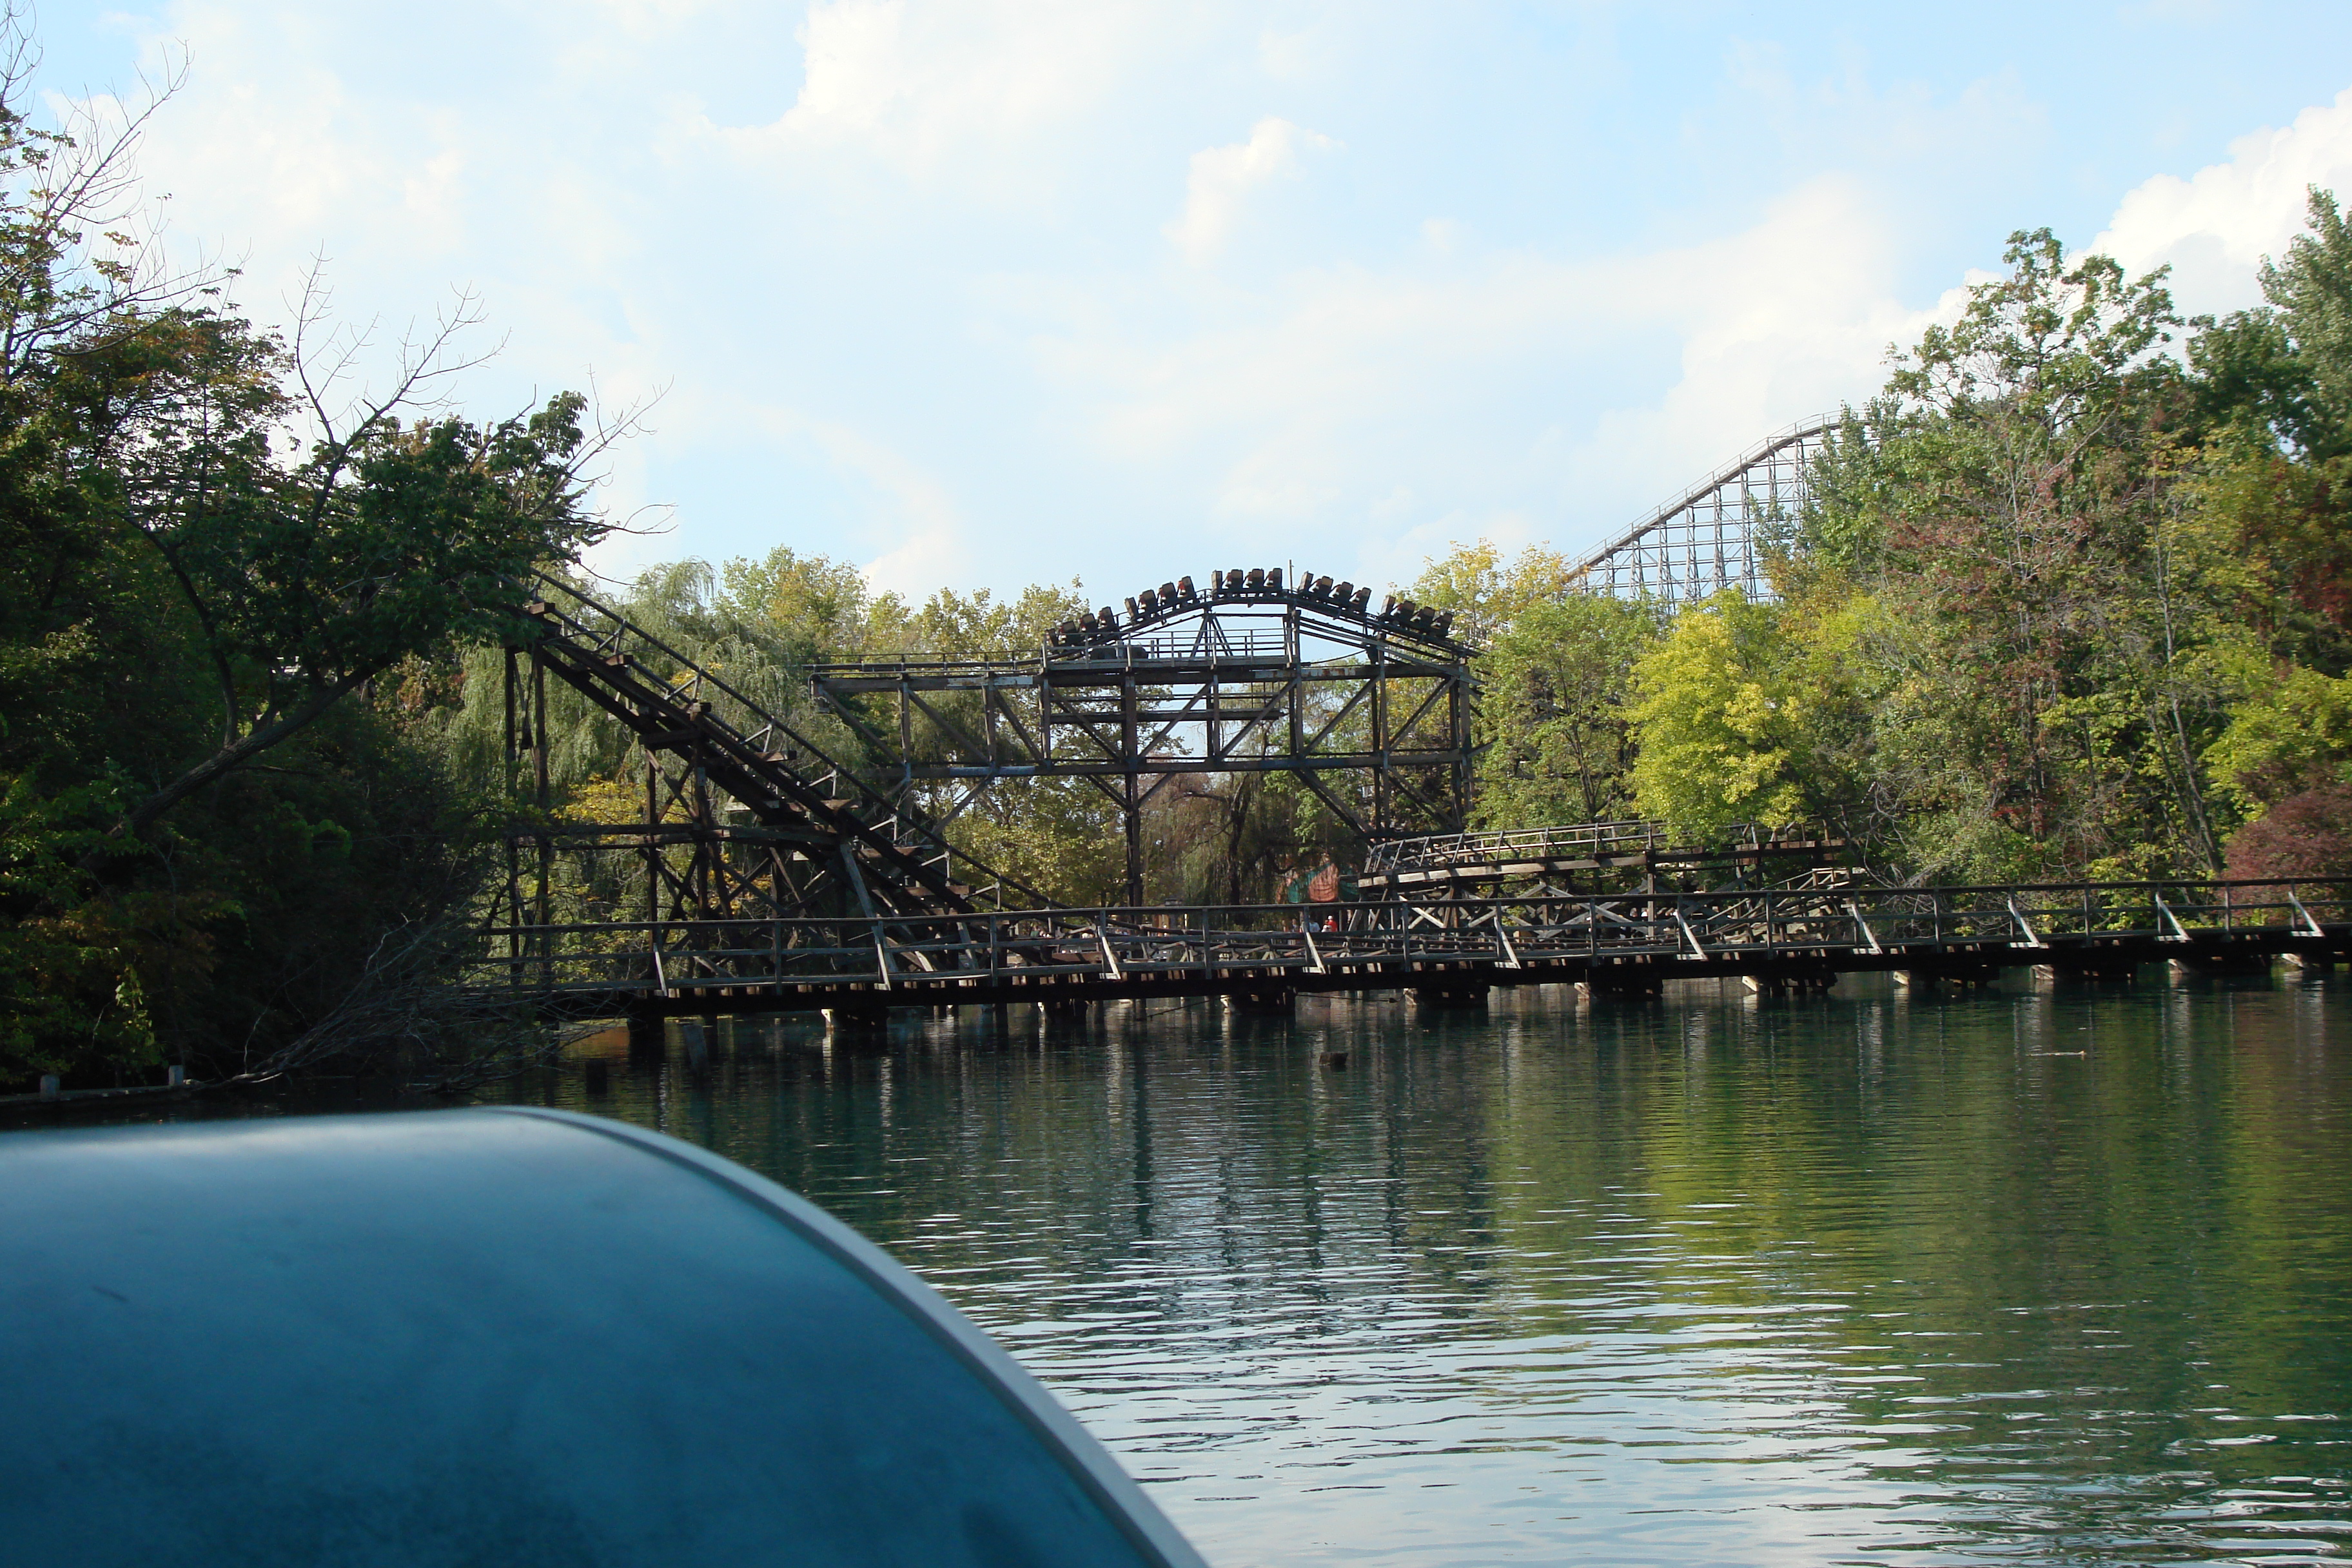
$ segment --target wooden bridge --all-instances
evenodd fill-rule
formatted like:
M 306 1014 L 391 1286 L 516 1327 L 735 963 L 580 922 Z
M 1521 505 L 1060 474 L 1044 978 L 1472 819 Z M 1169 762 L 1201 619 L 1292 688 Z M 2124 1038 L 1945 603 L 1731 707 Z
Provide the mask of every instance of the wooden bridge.
M 1381 901 L 1349 905 L 1062 909 L 898 917 L 627 922 L 486 932 L 539 944 L 476 963 L 471 984 L 583 1016 L 626 1016 L 639 1037 L 666 1016 L 823 1011 L 836 1022 L 879 1023 L 890 1009 L 1034 1004 L 1056 1011 L 1117 999 L 1221 994 L 1244 1006 L 1286 1006 L 1298 993 L 1410 990 L 1427 1002 L 1478 1001 L 1491 986 L 1572 984 L 1601 994 L 1652 995 L 1667 981 L 1740 976 L 1762 992 L 1826 989 L 1843 975 L 1889 971 L 1914 986 L 1988 982 L 2003 970 L 2045 968 L 2060 978 L 2127 982 L 2141 966 L 2169 962 L 2200 973 L 2248 973 L 2284 954 L 2313 965 L 2352 958 L 2352 879 L 2298 882 L 2134 882 L 1895 889 L 1858 888 Z

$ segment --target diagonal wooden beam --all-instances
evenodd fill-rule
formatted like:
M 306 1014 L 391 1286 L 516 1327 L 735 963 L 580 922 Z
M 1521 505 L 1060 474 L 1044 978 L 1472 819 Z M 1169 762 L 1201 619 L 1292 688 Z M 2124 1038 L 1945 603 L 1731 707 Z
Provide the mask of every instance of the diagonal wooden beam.
M 1370 690 L 1370 682 L 1359 682 L 1344 704 L 1307 741 L 1304 751 L 1308 753 L 1314 752 L 1339 725 L 1368 700 Z
M 1391 732 L 1391 740 L 1408 735 L 1439 699 L 1446 695 L 1449 689 L 1447 682 L 1433 683 L 1431 690 L 1402 724 L 1392 727 Z
M 984 701 L 993 704 L 994 710 L 1011 727 L 1027 752 L 1029 761 L 1034 764 L 1043 764 L 1046 760 L 1037 741 L 1004 696 L 1004 689 L 992 685 L 983 689 Z
M 989 749 L 984 742 L 972 737 L 961 724 L 940 710 L 908 688 L 902 694 L 911 706 L 924 714 L 952 741 L 965 748 L 969 753 L 985 759 L 989 758 Z
M 1268 696 L 1255 710 L 1238 720 L 1221 720 L 1220 723 L 1238 723 L 1238 729 L 1225 738 L 1223 744 L 1203 760 L 1211 764 L 1230 758 L 1255 731 L 1285 714 L 1284 705 L 1289 692 L 1286 688 Z
M 1326 788 L 1314 771 L 1302 769 L 1297 775 L 1305 782 L 1312 792 L 1360 837 L 1367 837 L 1367 832 L 1360 817 Z
M 945 814 L 930 820 L 934 831 L 942 830 L 982 795 L 995 780 L 990 777 L 983 777 L 974 782 Z

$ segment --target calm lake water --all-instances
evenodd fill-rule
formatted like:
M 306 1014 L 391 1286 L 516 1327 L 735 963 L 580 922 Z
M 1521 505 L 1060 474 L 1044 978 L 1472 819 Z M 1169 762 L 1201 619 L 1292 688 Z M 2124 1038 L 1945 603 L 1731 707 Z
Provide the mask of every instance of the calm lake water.
M 1562 991 L 1497 995 L 1488 1010 L 1426 1012 L 1399 999 L 1303 999 L 1289 1021 L 1164 1003 L 1083 1020 L 912 1020 L 854 1047 L 803 1022 L 730 1024 L 700 1072 L 683 1055 L 632 1068 L 619 1039 L 589 1044 L 609 1069 L 506 1086 L 498 1094 L 625 1118 L 705 1145 L 804 1193 L 887 1247 L 1002 1340 L 1105 1439 L 1215 1564 L 1674 1563 L 2295 1563 L 2352 1559 L 2352 982 L 2288 975 L 2268 984 L 1919 997 L 1849 980 L 1855 995 L 1759 1002 L 1726 987 L 1672 988 L 1664 1001 L 1582 1005 Z

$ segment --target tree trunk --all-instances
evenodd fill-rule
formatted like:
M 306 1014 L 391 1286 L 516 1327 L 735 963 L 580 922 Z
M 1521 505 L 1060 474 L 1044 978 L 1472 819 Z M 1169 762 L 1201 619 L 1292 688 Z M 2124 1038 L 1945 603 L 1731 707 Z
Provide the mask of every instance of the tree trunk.
M 159 817 L 184 798 L 230 773 L 310 724 L 364 680 L 364 676 L 353 675 L 333 686 L 315 692 L 305 701 L 226 746 L 138 805 L 111 830 L 109 840 L 142 837 Z

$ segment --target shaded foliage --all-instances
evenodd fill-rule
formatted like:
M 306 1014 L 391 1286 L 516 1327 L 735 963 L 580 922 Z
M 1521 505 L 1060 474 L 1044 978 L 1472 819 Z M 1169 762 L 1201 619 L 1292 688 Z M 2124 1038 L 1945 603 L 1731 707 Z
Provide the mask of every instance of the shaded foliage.
M 1482 750 L 1475 816 L 1482 826 L 1619 819 L 1633 815 L 1636 719 L 1632 710 L 1633 669 L 1658 645 L 1666 618 L 1653 605 L 1580 595 L 1538 600 L 1514 616 L 1496 636 L 1481 665 L 1482 692 L 1475 735 Z
M 2277 801 L 2263 816 L 2246 824 L 2232 837 L 2228 848 L 2227 875 L 2241 879 L 2282 879 L 2352 876 L 2352 785 L 2336 784 L 2299 792 Z
M 612 433 L 583 428 L 582 401 L 569 394 L 516 418 L 476 423 L 428 405 L 465 311 L 413 345 L 386 395 L 336 407 L 332 371 L 352 344 L 315 356 L 321 319 L 307 309 L 289 342 L 251 325 L 226 302 L 224 274 L 165 274 L 137 236 L 128 156 L 139 125 L 39 130 L 23 116 L 24 81 L 0 70 L 0 1084 L 49 1072 L 99 1083 L 174 1061 L 215 1076 L 264 1058 L 337 1007 L 385 934 L 462 909 L 473 882 L 488 806 L 457 779 L 404 707 L 397 670 L 431 666 L 510 624 L 521 572 L 592 542 L 603 527 L 583 505 L 583 465 Z

